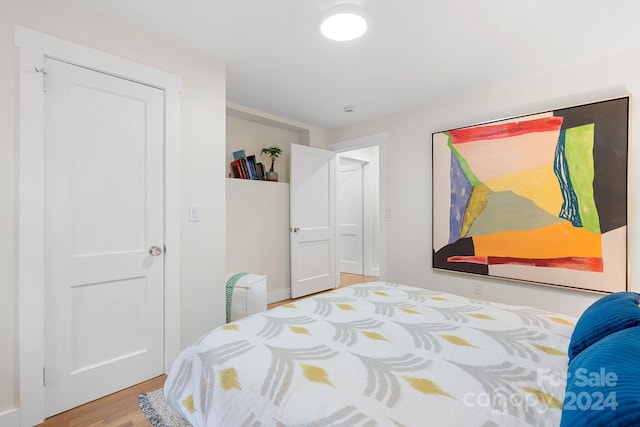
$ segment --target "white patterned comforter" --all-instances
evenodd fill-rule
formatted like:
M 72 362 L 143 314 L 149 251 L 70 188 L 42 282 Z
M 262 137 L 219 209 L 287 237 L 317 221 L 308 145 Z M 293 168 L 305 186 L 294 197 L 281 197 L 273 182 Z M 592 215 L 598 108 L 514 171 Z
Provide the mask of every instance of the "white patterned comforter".
M 181 353 L 173 365 L 165 385 L 165 395 L 170 408 L 196 426 L 349 426 L 559 426 L 564 393 L 568 343 L 576 319 L 528 307 L 497 304 L 397 284 L 374 282 L 341 289 L 292 303 L 242 319 L 210 331 Z

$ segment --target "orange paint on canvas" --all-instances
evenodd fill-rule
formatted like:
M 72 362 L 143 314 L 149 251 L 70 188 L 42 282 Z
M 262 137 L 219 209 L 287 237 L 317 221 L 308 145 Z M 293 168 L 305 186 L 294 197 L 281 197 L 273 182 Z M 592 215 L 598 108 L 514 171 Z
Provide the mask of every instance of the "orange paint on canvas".
M 601 235 L 590 232 L 583 228 L 573 227 L 569 222 L 565 222 L 533 230 L 513 231 L 506 231 L 473 237 L 475 256 L 496 256 L 522 258 L 544 258 L 579 257 L 589 257 L 602 258 L 602 246 Z

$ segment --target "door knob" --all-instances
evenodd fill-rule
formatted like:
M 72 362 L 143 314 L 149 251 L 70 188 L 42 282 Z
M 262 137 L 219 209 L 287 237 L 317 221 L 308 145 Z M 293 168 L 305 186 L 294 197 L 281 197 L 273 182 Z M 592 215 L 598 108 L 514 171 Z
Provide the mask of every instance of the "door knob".
M 292 227 L 292 232 L 297 233 L 301 230 L 299 229 L 301 228 L 295 227 L 293 229 Z
M 162 255 L 163 251 L 163 250 L 161 247 L 157 246 L 154 245 L 149 248 L 149 254 L 153 256 L 158 256 Z

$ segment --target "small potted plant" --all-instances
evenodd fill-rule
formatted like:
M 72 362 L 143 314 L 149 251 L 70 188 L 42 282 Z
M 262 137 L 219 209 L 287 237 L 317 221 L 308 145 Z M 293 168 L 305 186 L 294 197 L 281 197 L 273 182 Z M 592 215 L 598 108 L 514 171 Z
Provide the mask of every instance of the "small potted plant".
M 261 154 L 266 154 L 271 160 L 271 165 L 270 170 L 266 172 L 266 177 L 267 181 L 278 181 L 278 174 L 274 170 L 274 162 L 279 156 L 282 152 L 280 148 L 276 146 L 268 147 L 262 149 Z

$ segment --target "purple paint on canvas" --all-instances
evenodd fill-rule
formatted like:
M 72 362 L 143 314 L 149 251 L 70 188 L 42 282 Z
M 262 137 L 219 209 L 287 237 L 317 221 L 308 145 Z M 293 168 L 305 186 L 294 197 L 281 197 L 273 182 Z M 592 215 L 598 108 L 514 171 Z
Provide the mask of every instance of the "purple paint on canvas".
M 456 156 L 451 155 L 451 171 L 450 175 L 451 185 L 450 227 L 450 232 L 449 243 L 453 243 L 459 239 L 462 226 L 467 205 L 472 192 L 473 187 L 464 172 Z

